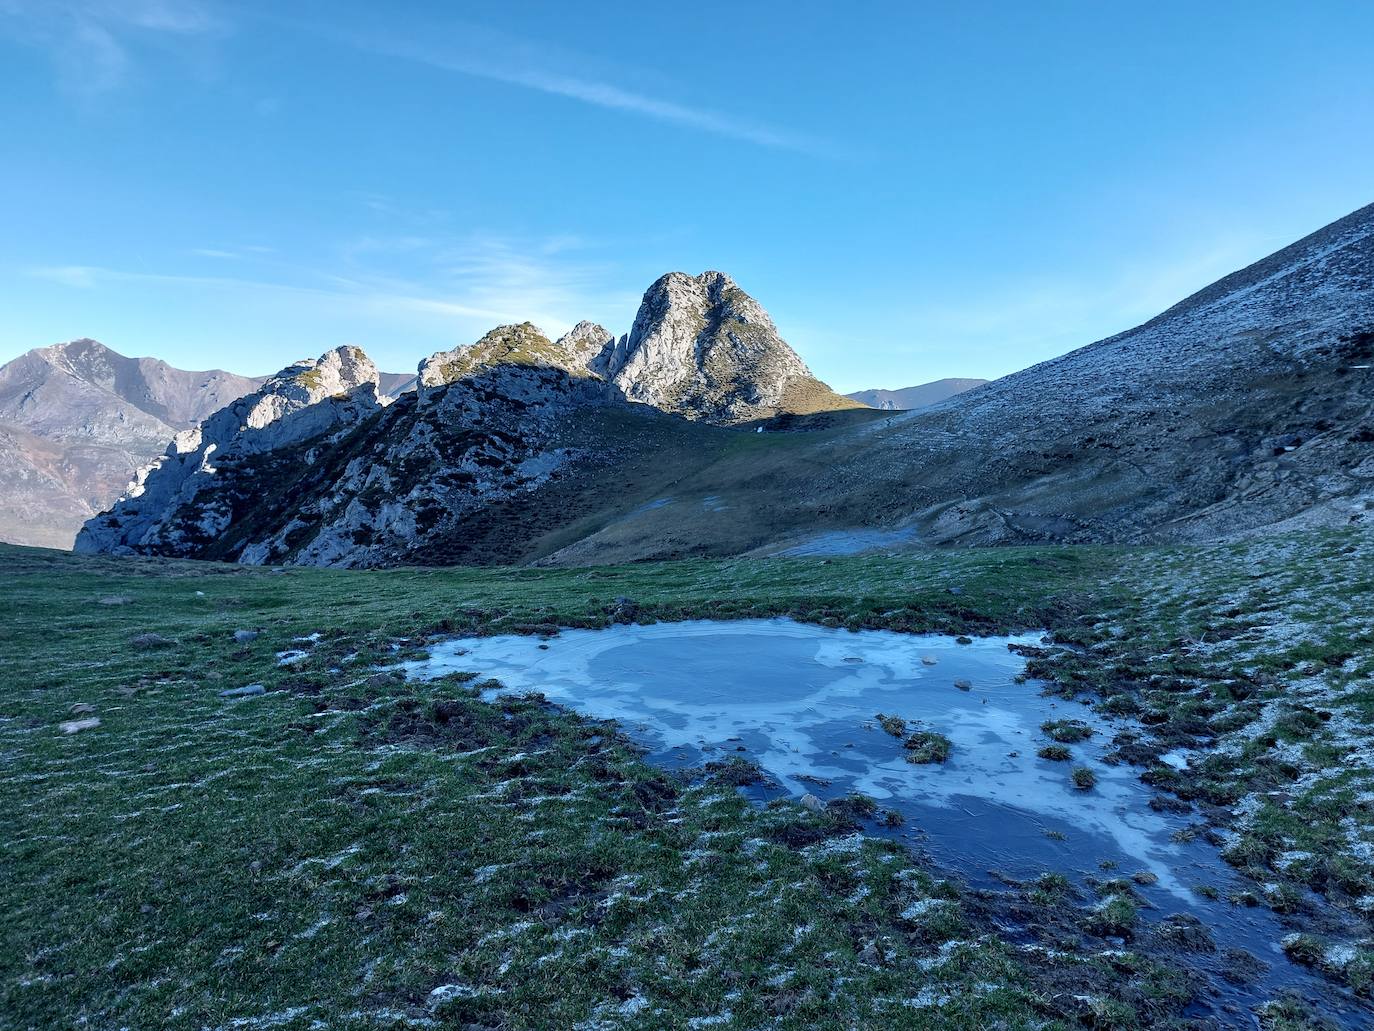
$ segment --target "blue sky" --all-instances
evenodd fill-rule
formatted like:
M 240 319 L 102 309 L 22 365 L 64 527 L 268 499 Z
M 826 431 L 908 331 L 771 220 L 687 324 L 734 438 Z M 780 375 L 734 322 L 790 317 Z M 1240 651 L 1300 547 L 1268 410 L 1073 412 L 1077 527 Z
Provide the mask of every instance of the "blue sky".
M 38 345 L 84 336 L 185 367 L 264 373 L 341 343 L 362 344 L 383 368 L 402 371 L 499 323 L 530 319 L 553 333 L 585 317 L 625 332 L 644 288 L 663 271 L 724 269 L 759 300 L 818 374 L 843 390 L 1006 373 L 1137 324 L 1193 290 L 1374 199 L 1374 4 L 1364 3 L 723 3 L 219 3 L 212 0 L 0 0 L 0 362 Z

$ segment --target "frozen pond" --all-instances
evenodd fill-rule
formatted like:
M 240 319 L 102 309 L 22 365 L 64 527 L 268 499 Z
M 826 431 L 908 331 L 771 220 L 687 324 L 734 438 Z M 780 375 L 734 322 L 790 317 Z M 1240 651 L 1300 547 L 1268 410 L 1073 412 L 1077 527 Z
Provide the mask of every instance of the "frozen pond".
M 430 659 L 407 666 L 413 677 L 466 669 L 496 679 L 507 693 L 533 691 L 590 716 L 613 719 L 650 750 L 650 760 L 669 766 L 693 765 L 734 754 L 752 759 L 789 794 L 813 793 L 825 800 L 859 790 L 906 817 L 903 828 L 889 832 L 978 887 L 1002 887 L 1001 876 L 1024 879 L 1049 871 L 1108 879 L 1148 871 L 1158 882 L 1137 888 L 1152 909 L 1146 919 L 1183 911 L 1201 918 L 1221 948 L 1244 947 L 1271 968 L 1245 989 L 1217 982 L 1216 1004 L 1247 1007 L 1283 985 L 1330 997 L 1327 986 L 1287 961 L 1277 943 L 1286 931 L 1270 911 L 1223 901 L 1244 886 L 1211 846 L 1173 837 L 1197 818 L 1154 812 L 1137 768 L 1102 763 L 1116 729 L 1088 705 L 1042 695 L 1036 684 L 1015 682 L 1026 663 L 1007 646 L 1041 644 L 1040 634 L 980 639 L 964 645 L 949 637 L 835 630 L 783 620 L 618 625 L 604 630 L 568 630 L 549 640 L 520 636 L 463 639 L 435 646 Z M 904 718 L 910 730 L 935 730 L 953 743 L 946 763 L 912 765 L 901 739 L 882 730 L 875 718 L 879 712 Z M 1049 761 L 1035 754 L 1051 740 L 1040 729 L 1042 722 L 1078 719 L 1096 730 L 1089 740 L 1072 744 L 1073 761 Z M 1074 787 L 1070 771 L 1081 764 L 1093 769 L 1097 785 L 1089 792 Z M 1197 894 L 1199 885 L 1217 890 L 1220 900 Z

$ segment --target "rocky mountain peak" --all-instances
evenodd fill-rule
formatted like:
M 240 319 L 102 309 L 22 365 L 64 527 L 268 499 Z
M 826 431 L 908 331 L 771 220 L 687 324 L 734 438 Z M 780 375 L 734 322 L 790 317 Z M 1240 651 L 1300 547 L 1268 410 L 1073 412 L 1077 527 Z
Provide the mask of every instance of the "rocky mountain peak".
M 584 320 L 578 323 L 556 342 L 557 346 L 568 354 L 574 365 L 598 375 L 604 375 L 604 362 L 615 346 L 616 337 L 599 324 Z
M 723 272 L 708 271 L 694 277 L 677 271 L 664 275 L 647 289 L 630 333 L 603 360 L 604 373 L 631 400 L 645 403 L 694 419 L 725 423 L 739 423 L 787 412 L 802 413 L 858 406 L 820 383 L 780 335 L 764 308 Z
M 243 424 L 246 428 L 261 429 L 290 412 L 313 405 L 328 398 L 351 394 L 364 387 L 371 387 L 371 396 L 375 401 L 380 393 L 380 375 L 375 365 L 360 347 L 345 345 L 324 353 L 318 358 L 298 361 L 267 380 L 257 393 L 241 400 L 248 402 Z
M 496 327 L 475 343 L 435 354 L 420 363 L 418 377 L 420 397 L 423 401 L 450 384 L 501 368 L 559 370 L 574 378 L 584 378 L 594 375 L 589 365 L 606 345 L 610 336 L 604 329 L 589 322 L 581 322 L 570 332 L 555 342 L 531 322 Z
M 118 368 L 134 361 L 119 354 L 98 341 L 90 338 L 81 338 L 70 341 L 35 349 L 35 354 L 61 371 L 92 383 L 102 385 L 114 385 Z

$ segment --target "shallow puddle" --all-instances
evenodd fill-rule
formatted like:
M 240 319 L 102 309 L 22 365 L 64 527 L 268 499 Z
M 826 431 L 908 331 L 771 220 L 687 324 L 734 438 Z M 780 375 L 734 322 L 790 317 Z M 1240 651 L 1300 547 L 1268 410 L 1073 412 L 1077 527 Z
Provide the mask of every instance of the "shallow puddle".
M 1242 947 L 1270 966 L 1253 984 L 1237 985 L 1213 976 L 1215 1015 L 1253 1025 L 1245 1010 L 1284 987 L 1296 988 L 1346 1025 L 1361 1021 L 1329 984 L 1288 961 L 1277 943 L 1287 931 L 1269 910 L 1227 903 L 1226 896 L 1247 888 L 1209 844 L 1174 837 L 1197 818 L 1154 812 L 1137 768 L 1100 762 L 1118 728 L 1085 704 L 1044 696 L 1035 682 L 1016 683 L 1026 663 L 1007 646 L 1041 643 L 1040 634 L 982 639 L 964 645 L 949 637 L 835 630 L 783 620 L 620 625 L 604 630 L 569 630 L 550 640 L 521 636 L 464 639 L 436 645 L 429 660 L 408 665 L 410 675 L 425 677 L 462 669 L 500 680 L 504 692 L 540 691 L 550 700 L 594 717 L 616 719 L 660 764 L 683 767 L 736 754 L 753 760 L 788 793 L 833 798 L 858 790 L 905 817 L 902 829 L 881 832 L 902 840 L 977 887 L 1003 887 L 1003 877 L 1026 879 L 1047 872 L 1106 879 L 1147 872 L 1158 880 L 1135 889 L 1147 901 L 1146 920 L 1185 912 L 1202 919 L 1221 951 Z M 904 718 L 910 730 L 935 730 L 953 743 L 947 762 L 913 766 L 901 739 L 884 731 L 874 718 L 879 712 Z M 1044 760 L 1035 753 L 1050 741 L 1040 724 L 1059 719 L 1079 719 L 1096 730 L 1087 741 L 1071 744 L 1072 762 Z M 1081 764 L 1092 769 L 1097 784 L 1087 792 L 1074 786 L 1070 771 Z M 1216 891 L 1219 900 L 1198 893 L 1198 887 Z M 1214 956 L 1196 961 L 1203 966 L 1220 964 Z

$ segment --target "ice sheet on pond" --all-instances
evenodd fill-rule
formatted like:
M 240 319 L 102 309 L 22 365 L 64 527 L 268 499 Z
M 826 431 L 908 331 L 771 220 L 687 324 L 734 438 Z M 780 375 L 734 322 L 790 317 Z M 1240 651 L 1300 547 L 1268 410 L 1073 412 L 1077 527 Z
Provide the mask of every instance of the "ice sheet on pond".
M 983 638 L 962 646 L 949 637 L 835 630 L 781 620 L 688 622 L 566 631 L 547 642 L 524 636 L 477 638 L 443 644 L 416 671 L 432 675 L 451 669 L 475 670 L 500 681 L 508 692 L 536 691 L 589 715 L 618 720 L 662 758 L 688 763 L 738 749 L 796 794 L 816 790 L 813 777 L 832 782 L 832 795 L 855 789 L 897 808 L 917 807 L 917 826 L 930 827 L 934 808 L 962 825 L 957 844 L 965 859 L 986 838 L 989 862 L 1016 863 L 1009 846 L 1020 840 L 1022 859 L 1061 849 L 1046 832 L 1076 829 L 1090 837 L 1103 856 L 1132 857 L 1172 892 L 1189 895 L 1170 863 L 1180 849 L 1169 838 L 1180 823 L 1148 808 L 1151 793 L 1131 767 L 1098 764 L 1111 735 L 1089 706 L 1042 696 L 1037 688 L 1014 682 L 1025 663 L 1007 645 L 1040 643 L 1041 635 Z M 1074 717 L 1102 729 L 1091 741 L 1073 746 L 1077 758 L 1092 764 L 1098 783 L 1091 793 L 1073 787 L 1070 763 L 1040 760 L 1041 722 Z M 873 718 L 879 712 L 901 716 L 915 729 L 938 730 L 954 743 L 948 763 L 916 766 L 908 762 L 900 740 L 880 730 Z M 957 689 L 955 680 L 971 682 L 971 690 Z
M 1234 985 L 1223 976 L 1211 978 L 1214 1004 L 1247 1007 L 1281 988 L 1310 984 L 1318 995 L 1331 989 L 1286 959 L 1278 945 L 1286 930 L 1271 911 L 1225 901 L 1243 885 L 1211 845 L 1191 833 L 1174 837 L 1197 817 L 1155 811 L 1149 804 L 1154 792 L 1139 780 L 1139 768 L 1102 762 L 1115 734 L 1131 725 L 1099 716 L 1091 705 L 1045 695 L 1041 684 L 1018 681 L 1026 662 L 1008 646 L 1042 644 L 1042 634 L 980 638 L 964 645 L 950 637 L 832 629 L 778 619 L 619 625 L 601 630 L 567 630 L 552 638 L 505 636 L 456 640 L 435 645 L 429 659 L 404 666 L 411 676 L 430 677 L 461 669 L 496 679 L 503 693 L 542 692 L 548 699 L 596 718 L 615 719 L 664 766 L 686 766 L 737 754 L 756 761 L 786 792 L 832 798 L 859 790 L 904 815 L 905 825 L 890 833 L 975 885 L 1002 886 L 1001 875 L 1024 879 L 1050 871 L 1066 872 L 1092 895 L 1088 881 L 1149 871 L 1159 882 L 1136 886 L 1150 920 L 1182 909 L 1200 918 L 1222 949 L 1239 946 L 1263 958 L 1269 969 L 1254 984 Z M 877 725 L 878 712 L 906 719 L 909 730 L 934 730 L 950 738 L 953 750 L 945 764 L 908 764 L 902 741 Z M 1058 719 L 1078 719 L 1096 730 L 1089 740 L 1070 745 L 1074 760 L 1055 762 L 1035 754 L 1049 741 L 1040 724 Z M 1070 775 L 1077 764 L 1092 768 L 1097 782 L 1091 792 L 1076 789 Z M 1187 765 L 1186 753 L 1169 753 L 1170 765 Z

